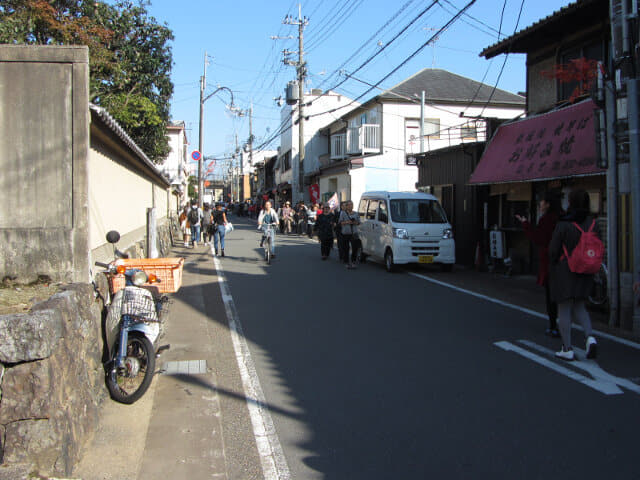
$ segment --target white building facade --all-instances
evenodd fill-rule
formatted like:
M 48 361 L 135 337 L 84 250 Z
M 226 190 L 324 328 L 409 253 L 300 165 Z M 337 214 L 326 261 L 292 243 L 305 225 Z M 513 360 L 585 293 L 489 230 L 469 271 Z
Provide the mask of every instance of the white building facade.
M 170 122 L 167 126 L 167 135 L 169 139 L 170 152 L 166 159 L 157 168 L 170 180 L 172 190 L 177 197 L 179 205 L 183 205 L 187 200 L 188 190 L 187 188 L 189 172 L 188 162 L 189 154 L 188 150 L 189 146 L 186 133 L 185 124 L 182 120 L 178 122 Z
M 284 129 L 280 137 L 275 182 L 282 197 L 295 202 L 302 201 L 309 202 L 310 198 L 309 187 L 318 181 L 318 176 L 320 172 L 321 158 L 329 153 L 328 139 L 326 134 L 320 133 L 337 117 L 360 105 L 349 98 L 331 91 L 323 92 L 315 88 L 304 95 L 304 112 L 305 119 L 303 127 L 305 148 L 305 154 L 304 163 L 300 166 L 298 109 L 297 105 L 283 107 L 281 111 L 281 124 Z M 294 171 L 297 177 L 294 182 Z
M 411 162 L 411 155 L 467 142 L 486 141 L 486 118 L 511 119 L 523 114 L 525 103 L 524 97 L 497 89 L 458 75 L 438 69 L 424 69 L 401 83 L 377 96 L 331 123 L 327 129 L 329 153 L 327 158 L 323 159 L 319 181 L 321 198 L 325 199 L 337 192 L 341 201 L 351 199 L 356 206 L 363 192 L 373 190 L 414 191 L 418 176 L 417 166 Z M 420 137 L 421 109 L 421 93 L 425 91 L 424 122 L 422 142 Z

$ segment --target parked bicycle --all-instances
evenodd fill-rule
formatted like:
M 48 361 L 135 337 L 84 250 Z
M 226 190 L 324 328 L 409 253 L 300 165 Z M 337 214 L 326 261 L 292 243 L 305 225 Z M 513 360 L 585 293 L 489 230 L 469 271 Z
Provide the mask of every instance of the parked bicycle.
M 594 276 L 594 285 L 591 293 L 588 297 L 588 304 L 593 307 L 601 309 L 605 309 L 608 304 L 608 268 L 603 262 L 600 269 Z

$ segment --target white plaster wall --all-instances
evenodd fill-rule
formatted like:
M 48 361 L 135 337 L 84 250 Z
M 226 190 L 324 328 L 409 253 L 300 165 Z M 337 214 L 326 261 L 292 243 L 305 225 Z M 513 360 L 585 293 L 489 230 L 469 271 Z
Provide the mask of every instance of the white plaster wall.
M 363 193 L 367 191 L 366 184 L 366 168 L 358 168 L 350 171 L 351 181 L 351 199 L 354 203 L 354 207 L 357 211 L 360 199 Z
M 146 211 L 153 206 L 154 189 L 156 190 L 157 208 L 158 219 L 165 217 L 168 202 L 166 190 L 157 187 L 148 179 L 143 177 L 109 158 L 100 151 L 91 148 L 89 154 L 88 177 L 89 189 L 89 245 L 90 251 L 104 244 L 106 233 L 111 230 L 117 230 L 123 235 L 146 226 Z
M 351 179 L 349 174 L 343 173 L 344 174 L 328 175 L 320 178 L 320 195 L 322 200 L 325 194 L 334 190 L 330 188 L 330 180 L 333 179 L 337 180 L 337 191 L 340 201 L 344 201 L 351 198 Z

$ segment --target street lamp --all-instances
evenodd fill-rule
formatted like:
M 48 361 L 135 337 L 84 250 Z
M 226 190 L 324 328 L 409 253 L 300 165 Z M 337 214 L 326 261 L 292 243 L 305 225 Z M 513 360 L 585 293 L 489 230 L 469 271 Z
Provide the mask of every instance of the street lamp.
M 206 96 L 204 94 L 206 79 L 206 69 L 205 74 L 201 77 L 200 94 L 200 107 L 199 130 L 199 147 L 200 157 L 198 161 L 198 204 L 201 209 L 203 205 L 203 184 L 204 180 L 203 175 L 203 138 L 204 116 L 204 103 L 214 95 L 222 90 L 228 91 L 231 97 L 231 103 L 229 108 L 232 110 L 235 109 L 233 93 L 228 87 L 218 86 L 213 92 Z

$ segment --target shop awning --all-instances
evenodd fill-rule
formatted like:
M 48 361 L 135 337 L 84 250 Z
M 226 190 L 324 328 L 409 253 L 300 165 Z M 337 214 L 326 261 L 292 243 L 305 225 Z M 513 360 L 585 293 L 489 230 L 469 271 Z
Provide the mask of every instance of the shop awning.
M 602 174 L 607 171 L 598 167 L 594 123 L 594 113 L 595 105 L 590 99 L 572 106 L 515 122 L 500 126 L 486 148 L 468 183 L 475 184 L 488 184 L 527 181 L 535 181 L 598 174 Z

